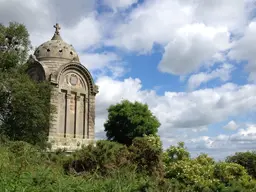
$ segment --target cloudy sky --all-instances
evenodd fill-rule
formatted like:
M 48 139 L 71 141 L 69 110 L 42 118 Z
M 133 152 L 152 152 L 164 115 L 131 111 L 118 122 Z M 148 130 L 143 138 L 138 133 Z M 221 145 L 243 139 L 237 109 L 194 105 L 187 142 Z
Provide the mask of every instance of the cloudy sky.
M 197 155 L 203 152 L 209 154 L 217 159 L 221 159 L 237 151 L 251 150 L 256 148 L 256 87 L 255 83 L 256 75 L 256 0 L 85 0 L 77 0 L 73 1 L 63 0 L 0 0 L 0 22 L 6 24 L 10 21 L 17 21 L 26 25 L 30 33 L 33 46 L 38 46 L 52 37 L 54 30 L 53 26 L 57 21 L 62 26 L 61 33 L 63 39 L 74 46 L 80 56 L 80 60 L 92 73 L 99 87 L 100 92 L 97 98 L 96 134 L 98 138 L 104 136 L 103 124 L 106 119 L 108 106 L 124 99 L 135 100 L 148 104 L 153 113 L 157 116 L 161 123 L 159 132 L 165 148 L 183 140 L 193 156 Z

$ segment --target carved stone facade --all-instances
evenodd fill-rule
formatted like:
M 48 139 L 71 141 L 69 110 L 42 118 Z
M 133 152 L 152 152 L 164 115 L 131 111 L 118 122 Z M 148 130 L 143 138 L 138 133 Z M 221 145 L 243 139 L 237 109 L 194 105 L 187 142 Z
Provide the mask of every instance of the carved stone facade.
M 27 73 L 36 81 L 42 81 L 46 80 L 50 81 L 53 86 L 51 100 L 51 104 L 55 107 L 56 111 L 52 115 L 52 119 L 50 123 L 49 136 L 49 140 L 52 144 L 52 149 L 54 150 L 58 148 L 65 148 L 69 151 L 72 151 L 84 145 L 86 145 L 94 140 L 95 110 L 95 97 L 98 92 L 98 86 L 94 84 L 93 78 L 88 70 L 80 63 L 79 58 L 73 47 L 62 40 L 59 32 L 60 28 L 58 24 L 55 25 L 56 30 L 54 35 L 51 40 L 44 43 L 36 49 L 34 55 L 31 55 L 28 62 L 29 66 Z

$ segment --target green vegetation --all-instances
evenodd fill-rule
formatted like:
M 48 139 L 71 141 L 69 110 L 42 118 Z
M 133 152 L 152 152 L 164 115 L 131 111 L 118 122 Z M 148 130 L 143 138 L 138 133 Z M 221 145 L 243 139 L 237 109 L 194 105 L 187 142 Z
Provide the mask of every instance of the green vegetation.
M 29 39 L 29 35 L 24 25 L 16 23 L 11 23 L 6 27 L 0 24 L 0 44 L 1 48 L 0 55 L 0 131 L 1 135 L 4 135 L 11 140 L 21 140 L 33 144 L 37 144 L 44 147 L 48 131 L 50 115 L 50 95 L 51 91 L 50 84 L 46 82 L 38 83 L 31 80 L 25 73 L 26 65 L 25 61 L 28 59 L 28 52 L 31 46 Z
M 160 138 L 157 134 L 157 130 L 160 125 L 159 121 L 152 114 L 147 105 L 136 102 L 124 101 L 108 108 L 109 115 L 105 127 L 108 140 L 97 141 L 95 145 L 91 144 L 69 155 L 62 150 L 48 153 L 46 140 L 48 131 L 50 115 L 50 96 L 51 88 L 48 82 L 36 83 L 30 80 L 24 71 L 26 67 L 26 60 L 30 47 L 29 36 L 25 26 L 15 23 L 11 23 L 8 27 L 0 25 L 0 134 L 0 191 L 9 192 L 53 192 L 57 191 L 96 192 L 163 192 L 174 191 L 191 192 L 195 191 L 202 192 L 229 192 L 256 191 L 255 169 L 256 171 L 256 152 L 238 153 L 227 158 L 225 162 L 217 162 L 206 154 L 202 154 L 192 159 L 183 142 L 179 142 L 177 146 L 170 146 L 167 150 L 163 150 Z
M 60 150 L 53 153 L 48 153 L 37 147 L 22 141 L 2 141 L 0 148 L 0 190 L 8 192 L 11 191 L 43 191 L 47 192 L 64 191 L 121 192 L 150 192 L 183 191 L 187 192 L 198 191 L 221 191 L 225 192 L 244 191 L 256 191 L 256 182 L 252 177 L 247 174 L 247 170 L 242 166 L 236 163 L 216 162 L 211 158 L 204 154 L 193 159 L 188 157 L 179 159 L 168 156 L 158 147 L 151 145 L 151 139 L 147 137 L 136 138 L 129 147 L 112 141 L 98 141 L 95 146 L 91 145 L 82 148 L 69 156 Z M 170 146 L 173 151 L 180 151 L 181 146 Z M 183 148 L 185 155 L 189 154 L 187 150 Z
M 231 163 L 236 163 L 245 167 L 248 172 L 248 174 L 252 176 L 255 180 L 256 178 L 256 152 L 237 152 L 235 155 L 227 157 L 226 160 L 226 162 Z
M 130 145 L 135 137 L 141 137 L 145 134 L 148 135 L 153 134 L 151 135 L 156 135 L 158 128 L 161 125 L 157 119 L 148 108 L 147 104 L 142 104 L 138 102 L 133 103 L 127 100 L 125 100 L 120 103 L 113 105 L 108 108 L 108 120 L 104 125 L 107 136 L 109 140 L 116 141 L 123 144 Z

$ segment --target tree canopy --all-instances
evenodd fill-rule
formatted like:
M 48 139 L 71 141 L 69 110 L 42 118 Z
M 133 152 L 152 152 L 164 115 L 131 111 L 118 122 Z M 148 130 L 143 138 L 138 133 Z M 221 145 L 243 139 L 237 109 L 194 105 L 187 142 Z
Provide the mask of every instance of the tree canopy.
M 104 125 L 106 133 L 108 139 L 114 141 L 128 145 L 130 145 L 135 137 L 143 137 L 143 135 L 156 135 L 159 127 L 160 123 L 156 117 L 152 113 L 149 109 L 147 105 L 137 102 L 133 103 L 127 100 L 123 100 L 122 102 L 115 105 L 110 106 L 108 109 L 108 119 Z
M 31 47 L 31 44 L 29 38 L 29 34 L 25 26 L 21 24 L 13 22 L 10 22 L 8 27 L 7 25 L 7 27 L 1 24 L 0 25 L 0 71 L 3 72 L 5 71 L 19 69 L 19 67 L 25 63 L 28 57 L 29 51 Z
M 256 153 L 255 151 L 251 152 L 247 151 L 248 152 L 238 152 L 231 156 L 229 156 L 226 158 L 226 162 L 232 163 L 236 163 L 241 165 L 246 168 L 247 171 L 249 175 L 250 175 L 254 178 L 256 178 Z
M 9 26 L 0 25 L 0 100 L 0 132 L 12 140 L 22 140 L 31 143 L 42 143 L 42 141 L 46 139 L 46 135 L 48 131 L 50 114 L 50 86 L 47 82 L 37 83 L 31 80 L 25 72 L 26 66 L 26 62 L 31 46 L 29 38 L 29 33 L 24 25 L 16 23 L 10 23 Z

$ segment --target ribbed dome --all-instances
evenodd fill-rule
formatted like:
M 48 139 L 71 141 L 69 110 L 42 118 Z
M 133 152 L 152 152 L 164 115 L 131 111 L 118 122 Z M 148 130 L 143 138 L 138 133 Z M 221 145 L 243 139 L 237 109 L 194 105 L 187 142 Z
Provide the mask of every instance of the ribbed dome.
M 51 40 L 46 42 L 42 44 L 35 50 L 34 54 L 39 61 L 48 60 L 55 60 L 55 59 L 59 60 L 78 61 L 79 61 L 79 59 L 78 55 L 72 45 L 70 45 L 63 41 L 59 33 L 60 28 L 58 24 L 57 24 L 54 26 L 56 29 L 55 33 Z

